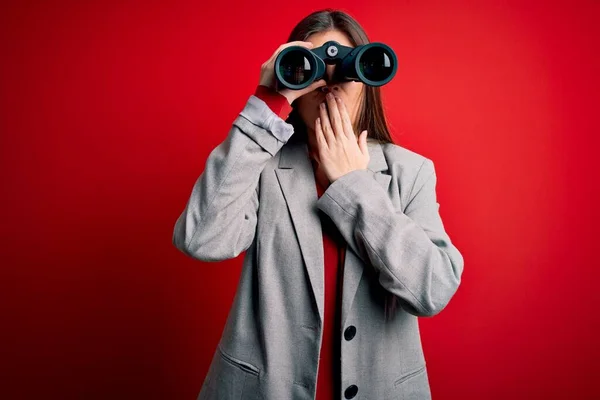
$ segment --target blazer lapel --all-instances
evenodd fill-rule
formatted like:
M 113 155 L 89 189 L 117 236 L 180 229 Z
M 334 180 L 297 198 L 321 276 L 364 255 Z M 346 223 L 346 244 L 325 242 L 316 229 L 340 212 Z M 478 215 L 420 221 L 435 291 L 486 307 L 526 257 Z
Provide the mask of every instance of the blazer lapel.
M 299 141 L 289 142 L 280 149 L 280 159 L 278 167 L 275 171 L 289 210 L 294 226 L 311 285 L 315 301 L 318 309 L 320 321 L 322 322 L 324 302 L 324 274 L 323 276 L 324 253 L 320 220 L 316 204 L 318 197 L 312 164 L 309 157 L 307 144 Z
M 280 149 L 280 158 L 278 167 L 275 171 L 291 216 L 302 254 L 310 281 L 312 291 L 319 314 L 319 318 L 322 325 L 324 312 L 324 253 L 321 223 L 316 205 L 318 198 L 313 168 L 309 157 L 307 143 L 302 141 L 290 141 Z M 343 273 L 342 326 L 350 308 L 364 269 L 364 264 L 356 257 L 347 245 Z M 370 160 L 368 168 L 374 172 L 378 172 L 389 169 L 379 142 L 368 139 Z M 376 173 L 375 178 L 387 192 L 391 177 L 388 175 Z

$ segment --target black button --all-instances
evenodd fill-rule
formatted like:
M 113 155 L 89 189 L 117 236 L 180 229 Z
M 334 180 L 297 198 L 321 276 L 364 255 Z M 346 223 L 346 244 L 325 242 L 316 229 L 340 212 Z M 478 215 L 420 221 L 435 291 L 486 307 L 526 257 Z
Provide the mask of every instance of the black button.
M 347 399 L 351 399 L 355 397 L 358 391 L 358 387 L 355 385 L 349 385 L 351 386 L 347 387 L 344 393 L 345 398 Z
M 353 339 L 356 333 L 356 329 L 355 326 L 351 325 L 352 326 L 347 327 L 344 332 L 344 336 L 345 340 L 349 341 Z

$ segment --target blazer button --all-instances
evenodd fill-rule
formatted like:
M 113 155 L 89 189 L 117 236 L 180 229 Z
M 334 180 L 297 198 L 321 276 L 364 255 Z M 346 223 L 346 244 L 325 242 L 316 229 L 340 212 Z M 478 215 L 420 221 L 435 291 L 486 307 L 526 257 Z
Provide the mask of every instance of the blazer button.
M 355 397 L 358 391 L 358 387 L 355 385 L 351 385 L 347 387 L 344 393 L 345 398 L 347 399 L 351 399 Z
M 344 337 L 346 341 L 349 341 L 353 339 L 356 333 L 356 327 L 352 325 L 348 327 L 347 327 L 344 332 Z

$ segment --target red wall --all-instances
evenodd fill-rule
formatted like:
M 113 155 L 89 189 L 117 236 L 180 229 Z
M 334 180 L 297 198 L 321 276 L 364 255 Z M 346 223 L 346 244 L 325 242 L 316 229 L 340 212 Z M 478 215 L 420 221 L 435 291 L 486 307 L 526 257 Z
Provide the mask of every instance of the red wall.
M 112 399 L 193 399 L 197 395 L 229 310 L 241 268 L 241 258 L 221 263 L 202 263 L 186 257 L 171 245 L 172 228 L 211 149 L 222 141 L 258 82 L 260 66 L 285 39 L 297 20 L 322 6 L 341 7 L 359 19 L 373 40 L 389 43 L 401 60 L 398 75 L 383 91 L 396 142 L 435 160 L 438 176 L 438 195 L 445 226 L 466 260 L 462 286 L 448 307 L 437 317 L 420 320 L 434 399 L 587 399 L 600 398 L 598 358 L 598 239 L 594 235 L 599 222 L 598 170 L 599 42 L 600 3 L 593 1 L 534 5 L 530 2 L 357 2 L 249 2 L 245 5 L 225 2 L 202 2 L 17 1 L 0 5 L 0 152 L 2 192 L 0 338 L 1 398 Z

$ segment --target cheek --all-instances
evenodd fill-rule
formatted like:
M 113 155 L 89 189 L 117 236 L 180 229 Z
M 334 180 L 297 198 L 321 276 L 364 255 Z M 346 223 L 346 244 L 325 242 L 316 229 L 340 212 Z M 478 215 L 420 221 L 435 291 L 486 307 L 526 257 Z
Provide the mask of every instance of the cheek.
M 354 104 L 356 104 L 359 100 L 364 84 L 361 82 L 348 82 L 346 87 L 345 88 L 349 103 Z
M 315 121 L 318 116 L 319 118 L 319 102 L 315 101 L 307 100 L 309 101 L 304 101 L 298 104 L 298 111 L 304 122 L 307 126 L 314 128 Z
M 365 85 L 360 82 L 347 82 L 342 84 L 339 91 L 338 90 L 335 94 L 341 97 L 347 106 L 351 108 L 359 101 L 361 92 L 361 85 Z
M 297 100 L 298 108 L 300 114 L 305 114 L 314 112 L 312 111 L 314 110 L 318 110 L 319 104 L 317 100 L 313 98 L 302 97 Z

